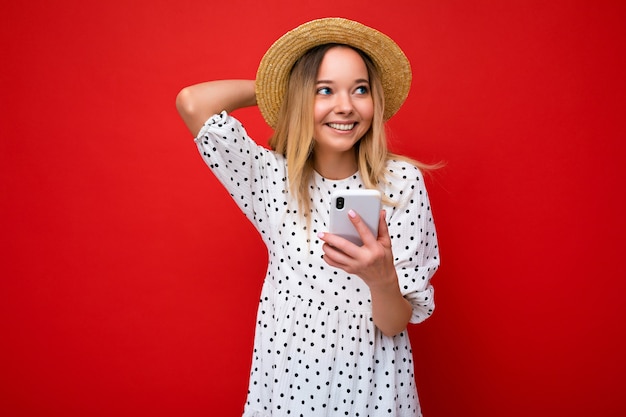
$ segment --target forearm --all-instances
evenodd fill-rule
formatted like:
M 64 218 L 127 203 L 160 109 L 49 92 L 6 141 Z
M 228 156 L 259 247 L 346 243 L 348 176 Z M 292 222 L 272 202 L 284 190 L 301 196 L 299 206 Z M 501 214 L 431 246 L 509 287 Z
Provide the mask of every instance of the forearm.
M 394 263 L 389 234 L 386 221 L 385 211 L 381 210 L 379 218 L 379 235 L 376 239 L 357 213 L 348 214 L 364 243 L 362 247 L 358 247 L 340 236 L 323 233 L 317 234 L 325 243 L 323 247 L 325 261 L 333 267 L 340 268 L 349 273 L 357 275 L 369 286 L 372 303 L 372 314 L 374 323 L 386 336 L 392 336 L 404 331 L 413 313 L 411 303 L 402 296 Z
M 409 301 L 403 297 L 396 280 L 394 285 L 388 285 L 372 288 L 370 288 L 372 303 L 372 311 L 374 324 L 387 336 L 393 336 L 405 330 L 412 315 L 412 307 Z
M 204 123 L 211 115 L 219 113 L 223 111 L 231 112 L 240 108 L 256 105 L 255 85 L 254 80 L 218 80 L 198 84 L 183 88 L 179 93 L 176 99 L 176 105 L 178 112 L 190 131 L 195 136 L 199 131 Z

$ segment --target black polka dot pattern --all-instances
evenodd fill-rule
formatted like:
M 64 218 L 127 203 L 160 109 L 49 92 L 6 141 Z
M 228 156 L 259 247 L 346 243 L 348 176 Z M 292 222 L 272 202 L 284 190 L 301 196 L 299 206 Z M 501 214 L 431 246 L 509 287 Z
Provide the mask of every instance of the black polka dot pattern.
M 299 212 L 297 202 L 290 200 L 285 159 L 254 143 L 238 121 L 224 112 L 209 119 L 195 140 L 202 157 L 261 235 L 268 249 L 269 263 L 259 303 L 248 395 L 243 417 L 297 416 L 421 416 L 414 378 L 414 364 L 407 331 L 392 337 L 384 336 L 373 324 L 369 289 L 360 278 L 329 266 L 322 259 L 322 243 L 317 237 L 318 231 L 327 231 L 331 194 L 335 189 L 364 188 L 360 174 L 341 180 L 328 180 L 315 173 L 310 185 L 311 213 L 304 213 L 310 221 L 308 225 Z M 434 289 L 429 283 L 439 264 L 438 246 L 430 207 L 420 170 L 405 162 L 390 160 L 388 181 L 380 190 L 398 203 L 385 207 L 401 291 L 414 307 L 411 322 L 418 323 L 430 316 L 434 308 Z

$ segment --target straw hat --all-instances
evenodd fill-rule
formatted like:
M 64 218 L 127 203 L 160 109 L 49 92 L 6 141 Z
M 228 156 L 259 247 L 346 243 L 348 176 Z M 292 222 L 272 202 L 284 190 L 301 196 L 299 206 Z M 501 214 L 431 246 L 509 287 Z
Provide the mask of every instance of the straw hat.
M 360 49 L 371 58 L 378 70 L 381 77 L 385 102 L 384 119 L 388 120 L 398 111 L 407 97 L 410 87 L 412 75 L 409 61 L 401 49 L 391 38 L 380 32 L 357 22 L 341 18 L 324 18 L 305 23 L 288 32 L 276 41 L 267 51 L 261 61 L 256 76 L 256 96 L 258 106 L 265 120 L 272 127 L 276 127 L 279 110 L 287 88 L 290 72 L 296 61 L 307 51 L 315 46 L 331 43 L 345 44 Z

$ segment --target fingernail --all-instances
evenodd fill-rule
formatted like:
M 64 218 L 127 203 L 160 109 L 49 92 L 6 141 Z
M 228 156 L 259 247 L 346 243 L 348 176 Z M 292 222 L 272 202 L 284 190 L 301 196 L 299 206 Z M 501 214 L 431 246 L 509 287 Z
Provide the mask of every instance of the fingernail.
M 318 235 L 317 233 L 318 238 L 323 239 L 324 235 L 324 233 L 322 232 L 318 232 Z
M 348 212 L 348 214 L 351 218 L 355 218 L 356 216 L 355 210 L 354 212 L 351 208 Z

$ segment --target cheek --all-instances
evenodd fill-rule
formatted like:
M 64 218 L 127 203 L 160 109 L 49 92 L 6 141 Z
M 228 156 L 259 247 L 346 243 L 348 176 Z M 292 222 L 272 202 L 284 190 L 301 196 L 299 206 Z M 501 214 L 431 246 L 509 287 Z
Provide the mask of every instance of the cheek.
M 317 100 L 314 104 L 313 111 L 314 120 L 317 124 L 318 123 L 324 118 L 325 112 L 323 108 L 323 105 L 318 101 Z
M 363 120 L 363 121 L 367 121 L 370 125 L 372 121 L 374 114 L 374 109 L 373 104 L 374 103 L 371 102 L 367 103 L 363 103 L 363 105 L 360 111 L 361 116 Z
M 373 100 L 366 100 L 361 103 L 360 108 L 359 110 L 362 118 L 371 120 L 373 117 L 374 113 L 374 109 Z

